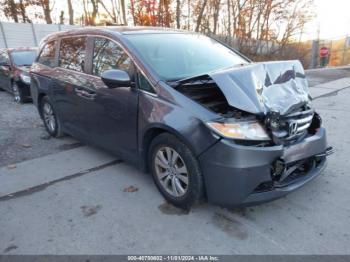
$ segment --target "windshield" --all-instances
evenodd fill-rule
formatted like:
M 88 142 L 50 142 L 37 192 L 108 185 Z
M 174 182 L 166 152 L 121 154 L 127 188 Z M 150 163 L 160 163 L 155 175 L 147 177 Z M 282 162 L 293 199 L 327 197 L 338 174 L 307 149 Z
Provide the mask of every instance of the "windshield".
M 218 42 L 208 37 L 202 35 L 192 34 L 141 34 L 139 35 L 126 35 L 127 38 L 141 55 L 142 60 L 151 66 L 160 77 L 168 81 L 173 80 L 178 80 L 183 78 L 190 77 L 207 73 L 211 71 L 234 66 L 249 62 L 230 49 Z
M 36 57 L 37 52 L 33 50 L 30 50 L 26 51 L 13 51 L 11 54 L 12 59 L 14 64 L 18 66 L 28 65 L 29 67 L 33 63 Z

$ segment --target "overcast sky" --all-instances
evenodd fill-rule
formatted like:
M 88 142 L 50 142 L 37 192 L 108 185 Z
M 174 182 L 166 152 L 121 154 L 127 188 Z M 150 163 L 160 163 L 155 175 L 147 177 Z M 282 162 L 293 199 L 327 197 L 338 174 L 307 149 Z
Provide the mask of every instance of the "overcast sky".
M 350 35 L 350 0 L 315 0 L 316 11 L 317 16 L 314 22 L 309 25 L 308 31 L 307 38 L 311 39 L 317 37 L 317 27 L 320 26 L 320 38 L 336 38 L 343 37 L 348 34 Z

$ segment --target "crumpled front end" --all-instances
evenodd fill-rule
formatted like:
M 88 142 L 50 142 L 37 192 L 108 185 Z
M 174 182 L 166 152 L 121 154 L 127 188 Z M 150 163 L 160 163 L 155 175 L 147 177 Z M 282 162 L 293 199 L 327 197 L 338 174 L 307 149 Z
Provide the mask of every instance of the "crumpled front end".
M 326 132 L 321 125 L 321 119 L 311 106 L 308 91 L 308 87 L 303 68 L 299 61 L 279 61 L 250 64 L 208 73 L 209 74 L 181 80 L 177 84 L 176 89 L 185 95 L 216 113 L 218 117 L 207 124 L 219 138 L 217 143 L 200 155 L 199 159 L 204 177 L 208 199 L 212 203 L 232 206 L 253 204 L 278 198 L 300 187 L 320 174 L 326 163 L 326 156 L 333 152 L 327 145 Z
M 225 122 L 227 119 L 240 120 L 254 117 L 262 124 L 271 137 L 275 144 L 288 144 L 302 139 L 306 137 L 310 126 L 313 126 L 311 133 L 319 127 L 321 123 L 321 119 L 310 106 L 310 99 L 308 91 L 308 87 L 303 68 L 299 61 L 285 61 L 267 62 L 250 64 L 208 73 L 208 74 L 185 79 L 178 81 L 177 90 L 219 115 L 215 121 L 221 121 Z
M 300 142 L 288 146 L 280 145 L 268 147 L 244 146 L 238 144 L 233 141 L 222 139 L 207 151 L 201 155 L 199 159 L 205 182 L 208 201 L 216 204 L 234 207 L 232 206 L 250 205 L 273 200 L 281 197 L 301 187 L 319 175 L 326 165 L 326 156 L 331 153 L 331 148 L 327 148 L 326 133 L 324 128 L 320 128 L 315 135 L 309 137 Z
M 282 115 L 288 114 L 295 109 L 309 102 L 308 86 L 304 71 L 300 62 L 296 60 L 290 61 L 283 61 L 256 63 L 214 72 L 208 74 L 215 82 L 225 96 L 229 105 L 235 108 L 254 114 L 266 114 L 270 111 L 277 111 Z

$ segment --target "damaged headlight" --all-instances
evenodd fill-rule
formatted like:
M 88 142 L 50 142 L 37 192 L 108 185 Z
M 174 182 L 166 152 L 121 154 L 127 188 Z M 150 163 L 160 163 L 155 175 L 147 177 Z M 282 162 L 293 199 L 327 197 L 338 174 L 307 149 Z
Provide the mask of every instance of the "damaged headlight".
M 257 121 L 243 121 L 241 122 L 228 123 L 222 122 L 224 123 L 216 122 L 208 122 L 207 125 L 214 131 L 221 136 L 232 139 L 247 140 L 252 140 L 263 141 L 270 140 L 269 136 L 262 125 Z
M 30 84 L 31 80 L 30 76 L 29 76 L 25 74 L 21 73 L 20 76 L 21 80 L 25 83 L 29 85 Z

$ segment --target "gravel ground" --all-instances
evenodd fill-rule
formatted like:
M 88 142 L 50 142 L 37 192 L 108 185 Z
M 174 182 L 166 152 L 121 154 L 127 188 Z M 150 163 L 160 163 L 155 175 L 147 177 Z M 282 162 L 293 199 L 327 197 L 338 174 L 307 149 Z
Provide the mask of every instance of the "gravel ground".
M 70 149 L 74 147 L 81 145 L 71 138 L 67 137 L 56 139 L 48 137 L 42 122 L 34 105 L 30 103 L 19 105 L 14 102 L 12 96 L 6 92 L 0 91 L 0 167 L 3 166 L 17 163 L 22 161 L 39 157 L 64 150 Z

